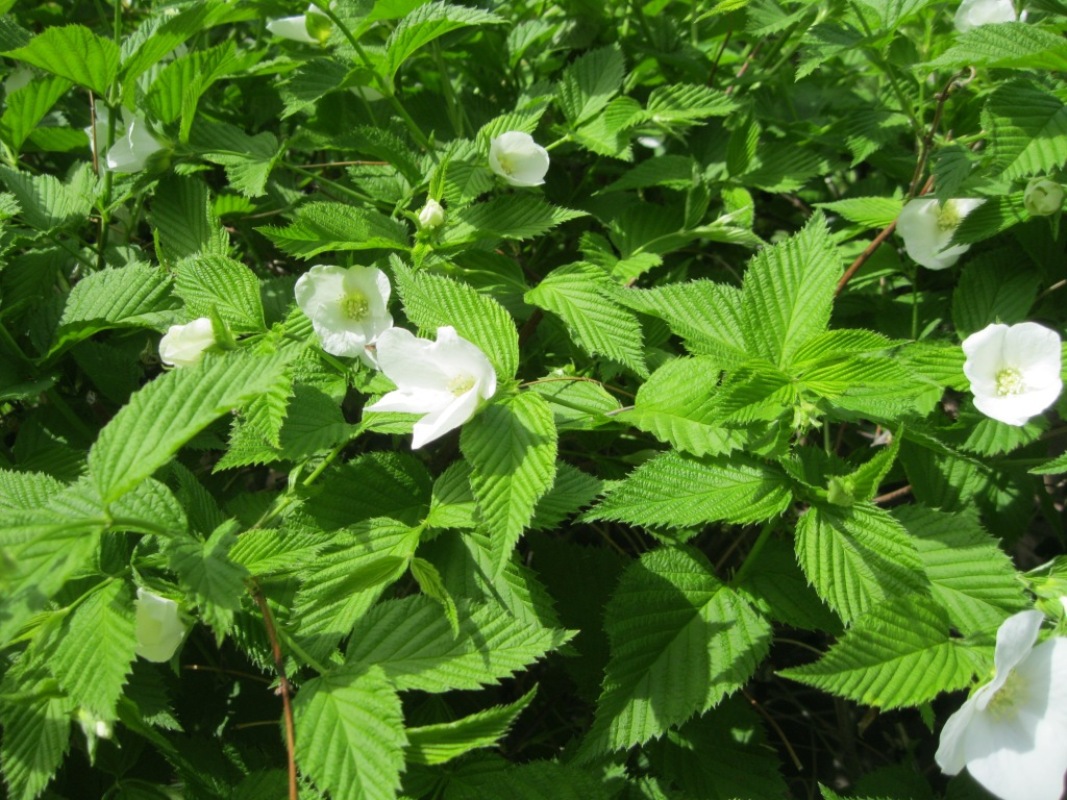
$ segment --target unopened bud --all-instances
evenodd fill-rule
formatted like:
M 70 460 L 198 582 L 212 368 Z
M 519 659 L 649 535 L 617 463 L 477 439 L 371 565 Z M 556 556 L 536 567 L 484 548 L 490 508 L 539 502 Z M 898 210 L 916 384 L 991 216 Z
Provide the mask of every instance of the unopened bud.
M 1061 185 L 1047 178 L 1036 178 L 1031 180 L 1025 190 L 1023 202 L 1026 209 L 1032 216 L 1048 216 L 1057 212 L 1062 208 L 1064 197 L 1064 191 Z
M 432 229 L 437 228 L 445 222 L 445 211 L 439 202 L 433 199 L 429 199 L 419 213 L 418 217 L 421 228 Z

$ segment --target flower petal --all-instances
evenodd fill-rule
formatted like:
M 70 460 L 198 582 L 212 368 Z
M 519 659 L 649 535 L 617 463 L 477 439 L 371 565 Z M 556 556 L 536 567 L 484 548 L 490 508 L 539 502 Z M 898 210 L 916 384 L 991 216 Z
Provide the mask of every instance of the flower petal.
M 298 15 L 269 21 L 266 26 L 269 31 L 279 37 L 299 42 L 317 44 L 318 40 L 308 32 L 306 15 Z
M 1002 687 L 1012 670 L 1030 655 L 1045 617 L 1040 611 L 1032 609 L 1017 613 L 1006 619 L 998 628 L 994 658 L 996 675 L 990 684 L 991 690 L 989 697 Z M 979 710 L 984 710 L 989 701 L 978 703 Z
M 935 759 L 943 772 L 949 775 L 957 775 L 966 765 L 967 758 L 964 748 L 965 735 L 977 712 L 975 698 L 971 697 L 949 718 L 941 732 L 939 747 L 935 755 Z
M 478 393 L 472 389 L 453 399 L 451 403 L 445 407 L 425 416 L 414 425 L 413 430 L 412 448 L 417 449 L 467 422 L 473 415 L 477 409 L 479 402 Z
M 402 328 L 392 328 L 379 335 L 376 345 L 378 362 L 383 373 L 401 390 L 437 392 L 446 391 L 450 375 L 440 364 L 433 342 L 415 337 L 412 333 Z

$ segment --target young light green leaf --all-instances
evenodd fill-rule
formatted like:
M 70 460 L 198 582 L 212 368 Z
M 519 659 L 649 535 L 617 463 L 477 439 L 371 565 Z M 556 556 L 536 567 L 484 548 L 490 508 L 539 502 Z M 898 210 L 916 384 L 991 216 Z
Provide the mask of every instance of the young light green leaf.
M 295 213 L 292 224 L 287 227 L 268 226 L 256 228 L 287 254 L 307 259 L 326 251 L 342 251 L 378 249 L 409 250 L 408 227 L 374 210 L 335 202 L 315 201 L 301 206 Z
M 726 521 L 740 524 L 765 520 L 776 516 L 787 508 L 792 499 L 785 476 L 755 460 L 741 456 L 708 457 L 699 459 L 668 450 L 640 466 L 606 495 L 604 499 L 582 518 L 590 520 L 608 519 L 648 526 L 685 527 L 716 521 Z
M 577 262 L 554 269 L 537 287 L 525 293 L 525 301 L 558 315 L 573 333 L 577 342 L 592 355 L 604 355 L 633 370 L 642 377 L 647 377 L 648 371 L 644 358 L 642 329 L 635 315 L 618 304 L 614 297 L 616 285 L 602 269 L 586 262 Z
M 578 755 L 585 759 L 647 741 L 711 708 L 746 682 L 770 646 L 770 626 L 741 598 L 714 576 L 712 567 L 700 552 L 687 548 L 662 548 L 646 553 L 626 570 L 606 609 L 606 629 L 611 641 L 611 658 L 608 663 L 594 724 Z
M 498 556 L 495 574 L 502 568 L 522 533 L 532 518 L 537 501 L 552 485 L 556 471 L 557 433 L 548 405 L 537 393 L 525 392 L 506 401 L 489 405 L 463 428 L 461 435 L 461 449 L 472 466 L 471 485 L 482 519 L 493 533 L 493 544 Z
M 557 90 L 557 100 L 571 126 L 576 128 L 599 112 L 622 88 L 625 66 L 621 51 L 616 44 L 587 52 L 568 66 L 563 75 Z
M 17 153 L 31 132 L 59 99 L 71 88 L 71 82 L 59 76 L 51 76 L 42 80 L 37 80 L 18 90 L 6 95 L 4 112 L 0 118 L 0 139 Z
M 432 765 L 445 763 L 475 749 L 492 747 L 505 736 L 521 712 L 530 704 L 537 691 L 537 686 L 512 703 L 487 709 L 450 722 L 407 729 L 408 746 L 407 757 L 410 763 Z
M 237 332 L 247 332 L 265 330 L 265 325 L 259 281 L 250 268 L 243 264 L 220 255 L 201 255 L 179 261 L 176 270 L 176 292 L 185 303 L 188 317 L 207 317 L 214 311 Z
M 867 613 L 856 619 L 846 634 L 829 652 L 816 662 L 780 671 L 779 674 L 843 697 L 887 710 L 927 702 L 943 691 L 951 691 L 968 685 L 977 665 L 958 638 L 952 638 L 948 616 L 940 606 L 929 597 L 910 595 L 892 598 L 874 605 Z
M 296 732 L 296 757 L 301 769 L 336 800 L 395 800 L 400 786 L 400 774 L 404 764 L 403 749 L 407 743 L 400 699 L 380 668 L 357 668 L 345 665 L 304 683 L 293 704 Z
M 49 679 L 37 681 L 24 689 L 26 697 L 22 702 L 6 702 L 0 705 L 0 720 L 3 724 L 4 734 L 0 750 L 0 763 L 11 800 L 35 800 L 42 792 L 60 766 L 70 745 L 71 714 L 74 706 L 69 699 L 55 691 L 55 682 Z
M 647 115 L 654 122 L 665 124 L 692 124 L 701 119 L 716 116 L 725 116 L 737 109 L 737 103 L 723 92 L 699 85 L 671 83 L 655 88 L 649 96 L 647 107 Z
M 1007 22 L 994 25 L 982 25 L 959 37 L 957 43 L 939 56 L 923 66 L 932 70 L 957 68 L 968 66 L 995 68 L 1059 71 L 1067 69 L 1067 46 L 1062 37 L 1048 30 L 1023 22 Z
M 122 581 L 110 580 L 91 592 L 64 620 L 58 636 L 58 643 L 47 667 L 74 703 L 90 710 L 104 720 L 115 720 L 117 702 L 122 695 L 135 655 L 136 641 L 132 594 Z
M 91 90 L 101 97 L 107 96 L 118 72 L 120 56 L 119 48 L 113 41 L 96 35 L 83 25 L 68 25 L 60 27 L 48 27 L 24 46 L 4 53 L 8 57 L 33 65 Z
M 350 637 L 347 659 L 349 665 L 380 666 L 397 690 L 414 689 L 438 694 L 455 689 L 474 689 L 493 684 L 532 663 L 563 644 L 573 636 L 573 632 L 520 622 L 499 605 L 459 603 L 460 635 L 456 638 L 438 603 L 423 595 L 381 602 L 357 624 Z
M 132 396 L 130 403 L 119 411 L 103 429 L 89 452 L 89 470 L 105 502 L 112 502 L 130 490 L 169 460 L 185 442 L 217 418 L 256 396 L 272 384 L 287 364 L 284 355 L 261 357 L 232 353 L 221 357 L 206 356 L 195 366 L 172 371 L 160 376 Z M 168 424 L 160 425 L 159 420 L 167 420 Z
M 915 543 L 902 526 L 886 512 L 868 503 L 858 503 L 849 508 L 813 506 L 801 517 L 797 527 L 796 548 L 799 564 L 822 599 L 847 623 L 876 606 L 900 594 L 922 591 L 926 583 Z
M 391 83 L 400 67 L 420 48 L 450 32 L 465 27 L 500 23 L 504 21 L 501 17 L 480 9 L 455 5 L 439 0 L 419 6 L 401 20 L 387 41 L 385 61 L 382 67 L 383 73 Z
M 448 590 L 440 573 L 432 562 L 422 558 L 416 557 L 411 559 L 409 567 L 411 573 L 423 594 L 435 600 L 441 604 L 455 636 L 459 636 L 459 629 L 458 614 L 455 602 Z
M 235 520 L 229 520 L 218 527 L 205 542 L 191 536 L 177 538 L 169 542 L 170 567 L 179 575 L 182 585 L 191 589 L 199 604 L 200 617 L 211 626 L 220 641 L 232 626 L 234 612 L 240 610 L 242 598 L 246 592 L 244 582 L 248 575 L 244 567 L 230 559 L 229 552 L 237 540 L 235 535 L 240 526 Z

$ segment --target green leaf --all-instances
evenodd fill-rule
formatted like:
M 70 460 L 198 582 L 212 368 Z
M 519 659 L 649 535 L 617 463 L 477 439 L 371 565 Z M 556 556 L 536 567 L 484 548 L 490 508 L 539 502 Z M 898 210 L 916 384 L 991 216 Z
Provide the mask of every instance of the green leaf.
M 633 471 L 627 479 L 608 492 L 603 500 L 582 518 L 591 520 L 608 519 L 646 526 L 689 527 L 715 521 L 723 521 L 741 524 L 769 519 L 782 513 L 790 504 L 792 497 L 784 475 L 769 469 L 758 461 L 742 456 L 729 456 L 698 459 L 668 450 Z
M 618 304 L 614 298 L 616 284 L 599 268 L 584 261 L 555 268 L 538 286 L 525 294 L 525 301 L 559 315 L 573 333 L 578 344 L 592 355 L 603 354 L 646 378 L 649 373 L 644 360 L 642 330 L 636 316 Z
M 0 469 L 0 509 L 7 511 L 31 511 L 46 505 L 49 500 L 64 490 L 65 485 L 51 476 L 44 473 Z
M 161 123 L 170 123 L 180 118 L 187 104 L 195 104 L 213 83 L 243 66 L 242 60 L 233 41 L 227 41 L 213 48 L 191 51 L 176 58 L 164 67 L 152 83 L 144 99 L 144 105 Z M 181 139 L 186 141 L 192 122 L 183 119 Z
M 856 619 L 843 638 L 822 658 L 813 663 L 780 671 L 779 674 L 834 694 L 885 710 L 927 702 L 943 691 L 951 691 L 967 686 L 975 671 L 975 662 L 959 639 L 952 637 L 949 620 L 943 609 L 931 598 L 912 595 L 893 598 L 875 605 L 864 615 Z
M 662 548 L 644 554 L 625 571 L 607 607 L 605 626 L 611 642 L 611 653 L 592 729 L 578 754 L 581 759 L 643 743 L 719 703 L 724 697 L 742 687 L 770 648 L 770 626 L 742 599 L 714 576 L 712 567 L 700 552 L 687 548 Z
M 569 220 L 585 216 L 586 212 L 551 205 L 539 197 L 531 194 L 513 194 L 493 198 L 467 207 L 449 216 L 443 229 L 439 242 L 440 247 L 453 247 L 483 240 L 511 239 L 522 240 L 541 235 L 560 224 Z
M 159 20 L 159 24 L 154 26 L 147 37 L 133 48 L 127 46 L 136 39 L 132 37 L 124 41 L 122 71 L 125 100 L 132 100 L 138 85 L 138 78 L 200 30 L 218 23 L 228 10 L 224 4 L 205 2 L 184 8 L 171 16 L 157 17 L 148 24 Z
M 547 493 L 540 498 L 535 508 L 534 517 L 530 524 L 530 530 L 550 530 L 556 527 L 565 519 L 592 502 L 601 493 L 602 481 L 564 462 L 559 460 L 554 483 Z
M 738 104 L 722 91 L 712 89 L 705 86 L 690 84 L 670 83 L 656 88 L 650 93 L 647 105 L 647 114 L 651 121 L 663 124 L 692 124 L 702 119 L 715 116 L 725 116 L 737 109 Z
M 0 120 L 0 139 L 16 152 L 20 151 L 25 140 L 41 120 L 71 87 L 70 81 L 61 77 L 53 76 L 40 80 L 36 80 L 24 87 L 8 94 L 5 98 L 5 107 Z
M 922 65 L 931 70 L 971 66 L 993 68 L 1058 71 L 1067 70 L 1067 44 L 1060 35 L 1025 22 L 1009 22 L 992 25 L 982 25 L 958 37 L 956 44 L 935 59 Z
M 742 293 L 735 287 L 702 280 L 668 285 L 651 289 L 629 289 L 618 293 L 617 299 L 637 311 L 654 316 L 665 321 L 672 331 L 683 338 L 688 349 L 693 354 L 719 356 L 725 368 L 745 360 L 748 356 L 741 326 L 742 306 Z
M 1003 178 L 1010 180 L 1053 171 L 1067 162 L 1067 106 L 1057 97 L 1032 83 L 1017 81 L 1001 85 L 988 99 L 983 116 L 984 123 L 989 131 L 991 148 L 995 168 L 1001 171 Z
M 899 198 L 877 197 L 862 197 L 814 204 L 817 208 L 839 215 L 845 219 L 858 225 L 864 230 L 885 228 L 896 220 L 903 206 L 902 202 Z
M 454 5 L 439 0 L 418 7 L 404 17 L 394 30 L 386 43 L 386 55 L 382 70 L 387 79 L 392 82 L 398 70 L 418 49 L 450 32 L 464 27 L 504 23 L 503 19 L 495 14 L 479 9 Z
M 250 268 L 238 262 L 220 255 L 200 255 L 179 262 L 176 271 L 176 292 L 185 303 L 188 317 L 204 317 L 216 313 L 237 332 L 247 332 L 265 330 L 265 325 L 259 281 Z
M 408 746 L 407 757 L 410 763 L 432 765 L 445 763 L 473 750 L 493 746 L 508 733 L 515 720 L 533 699 L 537 691 L 536 686 L 517 700 L 507 705 L 493 707 L 451 722 L 424 726 L 407 729 Z
M 702 356 L 691 358 L 679 358 L 665 362 L 639 389 L 632 409 L 616 416 L 619 420 L 629 422 L 680 450 L 697 456 L 725 454 L 739 448 L 744 442 L 744 437 L 739 433 L 716 424 L 716 408 L 721 370 L 716 359 Z
M 462 429 L 460 447 L 472 466 L 471 485 L 483 522 L 493 531 L 494 548 L 498 554 L 497 573 L 510 555 L 523 530 L 531 521 L 537 501 L 552 485 L 556 471 L 557 433 L 548 404 L 537 393 L 525 392 L 505 401 L 489 405 Z
M 777 366 L 784 368 L 790 364 L 794 353 L 809 340 L 826 329 L 837 282 L 841 275 L 841 265 L 821 215 L 814 215 L 800 233 L 781 243 L 764 249 L 751 262 L 745 276 L 741 305 L 741 322 L 751 354 L 765 357 Z
M 1006 617 L 1028 607 L 1024 590 L 1011 561 L 994 537 L 982 528 L 974 508 L 958 514 L 940 511 L 915 504 L 894 509 L 894 515 L 912 535 L 930 585 L 930 592 L 947 614 L 952 625 L 964 634 L 995 630 Z
M 571 764 L 563 764 L 552 761 L 532 761 L 521 764 L 504 763 L 497 766 L 491 762 L 476 770 L 479 765 L 475 764 L 461 779 L 454 772 L 448 784 L 447 795 L 450 800 L 557 800 L 612 800 L 615 780 L 610 780 L 593 769 L 583 769 Z
M 67 184 L 48 174 L 32 176 L 0 164 L 0 178 L 17 200 L 23 218 L 28 225 L 43 231 L 50 231 L 73 224 L 82 224 L 92 207 L 96 181 L 89 164 L 85 163 L 71 175 Z
M 119 70 L 120 50 L 113 41 L 95 35 L 86 27 L 79 25 L 68 25 L 61 27 L 49 27 L 24 46 L 4 53 L 8 57 L 25 62 L 91 90 L 101 97 L 107 96 Z
M 886 512 L 868 503 L 858 503 L 849 508 L 813 506 L 801 517 L 797 527 L 796 549 L 799 563 L 820 596 L 847 623 L 882 603 L 901 594 L 923 590 L 925 582 L 915 542 L 901 525 Z
M 1012 324 L 1026 320 L 1037 295 L 1040 278 L 1035 272 L 1011 269 L 1012 259 L 1010 251 L 994 251 L 981 253 L 969 260 L 961 275 L 953 296 L 952 313 L 953 321 L 961 337 L 982 329 L 993 322 Z
M 320 484 L 321 488 L 312 495 L 307 511 L 323 529 L 329 531 L 359 523 L 376 516 L 386 516 L 415 526 L 426 514 L 430 499 L 432 479 L 424 465 L 411 454 L 381 451 L 363 454 L 328 474 Z
M 301 206 L 295 213 L 292 224 L 285 228 L 270 226 L 256 228 L 287 254 L 307 259 L 326 251 L 351 251 L 380 249 L 409 250 L 407 227 L 375 210 L 334 202 L 316 201 Z
M 459 630 L 458 613 L 455 602 L 448 590 L 439 571 L 433 563 L 422 558 L 416 557 L 411 559 L 409 567 L 412 576 L 417 582 L 422 593 L 441 604 L 455 636 L 459 637 Z
M 136 641 L 132 596 L 125 584 L 117 580 L 110 580 L 89 594 L 64 620 L 58 636 L 58 643 L 47 667 L 74 703 L 90 710 L 102 719 L 113 720 L 117 714 L 116 708 L 135 658 Z
M 159 323 L 159 312 L 171 309 L 175 305 L 171 295 L 171 278 L 165 271 L 141 262 L 134 262 L 121 268 L 104 270 L 91 273 L 75 285 L 66 300 L 50 351 L 52 355 L 103 330 L 125 327 L 156 327 Z
M 571 127 L 577 127 L 599 112 L 622 88 L 625 66 L 621 51 L 617 45 L 613 45 L 588 52 L 567 66 L 557 89 L 557 99 Z
M 153 198 L 150 219 L 154 226 L 159 257 L 161 262 L 169 266 L 187 257 L 202 253 L 227 256 L 230 239 L 213 212 L 209 192 L 204 183 L 193 177 L 169 175 L 161 179 Z
M 266 195 L 267 181 L 273 168 L 283 155 L 276 136 L 268 131 L 251 136 L 235 126 L 223 123 L 198 123 L 193 132 L 193 144 L 200 150 L 204 160 L 223 165 L 231 187 L 249 199 Z
M 496 300 L 480 293 L 469 285 L 425 272 L 414 273 L 395 260 L 393 264 L 398 289 L 408 318 L 424 331 L 433 331 L 442 326 L 453 326 L 459 335 L 479 347 L 486 355 L 496 371 L 498 381 L 510 379 L 516 373 L 518 366 L 518 332 L 510 315 Z
M 129 404 L 121 409 L 103 429 L 88 455 L 89 470 L 105 502 L 116 500 L 169 461 L 182 445 L 217 418 L 256 396 L 272 384 L 285 367 L 283 356 L 253 357 L 230 352 L 222 357 L 205 356 L 196 366 L 173 370 L 158 377 L 131 397 Z
M 397 690 L 416 689 L 432 693 L 440 693 L 457 689 L 474 689 L 493 684 L 538 660 L 570 639 L 573 632 L 520 622 L 499 605 L 459 603 L 460 635 L 455 637 L 438 603 L 424 596 L 382 602 L 361 619 L 352 632 L 346 662 L 351 665 L 380 666 Z
M 183 537 L 172 541 L 169 548 L 170 566 L 180 577 L 182 585 L 191 589 L 199 605 L 200 617 L 212 627 L 220 641 L 232 626 L 234 613 L 240 609 L 248 573 L 244 567 L 230 559 L 229 552 L 237 540 L 236 533 L 240 526 L 236 521 L 230 520 L 221 524 L 205 542 L 191 537 Z
M 315 104 L 322 97 L 328 93 L 340 88 L 349 72 L 349 66 L 338 59 L 330 58 L 317 58 L 304 63 L 291 73 L 278 88 L 285 106 L 281 119 L 285 119 Z
M 355 668 L 345 665 L 306 682 L 297 694 L 293 706 L 296 730 L 296 759 L 302 770 L 319 786 L 337 800 L 395 800 L 400 786 L 400 774 L 404 765 L 403 749 L 407 743 L 400 699 L 380 668 Z
M 60 766 L 70 745 L 71 714 L 73 707 L 70 700 L 56 692 L 54 681 L 46 680 L 24 687 L 26 698 L 19 702 L 5 702 L 0 705 L 0 720 L 3 724 L 4 734 L 0 752 L 0 763 L 8 787 L 10 800 L 33 800 L 39 796 Z

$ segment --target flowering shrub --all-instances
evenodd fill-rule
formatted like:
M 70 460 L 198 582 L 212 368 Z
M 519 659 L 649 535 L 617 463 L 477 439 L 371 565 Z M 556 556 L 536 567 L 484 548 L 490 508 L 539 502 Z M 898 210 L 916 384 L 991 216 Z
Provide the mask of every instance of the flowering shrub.
M 220 0 L 92 3 L 4 3 L 0 143 L 0 767 L 6 798 L 194 798 L 208 800 L 682 800 L 822 798 L 1058 800 L 1064 783 L 1067 604 L 1063 367 L 1067 242 L 1061 219 L 1067 150 L 1067 49 L 1061 3 L 989 0 L 492 3 L 463 0 Z

